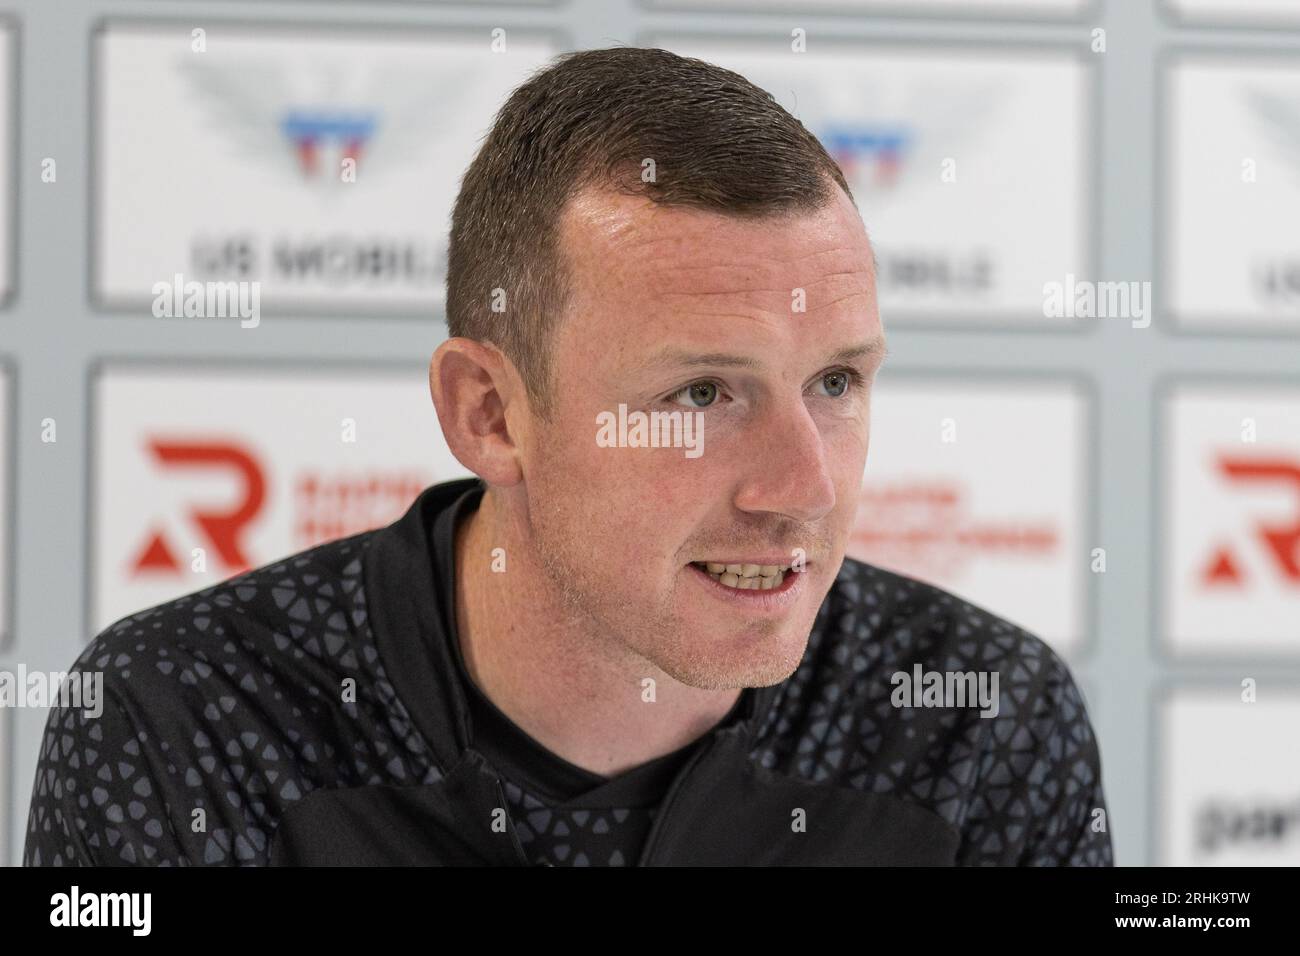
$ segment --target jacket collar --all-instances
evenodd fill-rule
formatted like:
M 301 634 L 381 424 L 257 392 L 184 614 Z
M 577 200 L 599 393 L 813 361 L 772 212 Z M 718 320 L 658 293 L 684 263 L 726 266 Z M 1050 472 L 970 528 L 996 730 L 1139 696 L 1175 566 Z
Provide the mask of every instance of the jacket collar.
M 427 486 L 399 520 L 375 532 L 364 560 L 364 582 L 369 623 L 387 675 L 421 735 L 429 742 L 440 770 L 445 774 L 458 763 L 473 741 L 468 702 L 458 679 L 447 636 L 454 622 L 454 568 L 439 566 L 435 535 L 450 533 L 450 508 L 467 495 L 465 506 L 475 506 L 487 486 L 479 478 L 467 478 Z M 750 690 L 738 724 L 747 743 L 757 740 L 784 687 L 786 682 Z
M 425 786 L 317 790 L 290 810 L 276 833 L 280 862 L 449 863 L 528 863 L 512 822 L 505 833 L 490 832 L 483 821 L 506 803 L 497 774 L 471 744 L 468 707 L 450 656 L 446 630 L 450 607 L 441 598 L 434 538 L 438 517 L 462 495 L 484 490 L 478 478 L 433 485 L 423 491 L 403 517 L 374 534 L 362 563 L 369 622 L 387 674 L 419 733 L 430 745 L 441 779 L 426 778 Z M 960 832 L 933 812 L 898 798 L 775 773 L 750 757 L 787 684 L 753 689 L 740 719 L 712 731 L 669 788 L 642 851 L 638 864 L 947 865 L 954 860 Z M 356 819 L 369 813 L 387 821 L 386 826 L 347 842 Z M 802 808 L 814 822 L 805 832 L 791 833 L 791 808 Z

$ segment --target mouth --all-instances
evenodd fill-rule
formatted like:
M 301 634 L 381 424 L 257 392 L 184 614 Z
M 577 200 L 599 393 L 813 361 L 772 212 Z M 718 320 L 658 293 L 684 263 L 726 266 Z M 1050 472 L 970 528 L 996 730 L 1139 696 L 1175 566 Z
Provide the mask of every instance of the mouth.
M 691 562 L 692 566 L 701 571 L 721 586 L 737 590 L 747 590 L 770 591 L 781 590 L 783 585 L 794 573 L 789 565 L 763 565 L 748 563 Z

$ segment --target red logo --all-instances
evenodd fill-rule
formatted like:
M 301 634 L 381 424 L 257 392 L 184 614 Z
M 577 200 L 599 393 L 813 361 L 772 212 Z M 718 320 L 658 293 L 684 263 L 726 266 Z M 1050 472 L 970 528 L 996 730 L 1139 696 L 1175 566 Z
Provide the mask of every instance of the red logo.
M 1297 507 L 1293 517 L 1282 523 L 1257 523 L 1251 530 L 1251 537 L 1269 559 L 1286 583 L 1300 587 L 1300 466 L 1293 460 L 1284 458 L 1244 459 L 1223 455 L 1216 461 L 1220 474 L 1231 482 L 1254 485 L 1266 483 L 1286 488 L 1294 495 Z M 1203 583 L 1208 586 L 1243 586 L 1244 576 L 1240 560 L 1230 546 L 1224 545 L 1217 549 L 1206 564 L 1202 573 Z
M 242 497 L 233 508 L 218 511 L 194 506 L 188 515 L 202 530 L 212 550 L 228 575 L 236 575 L 252 567 L 241 541 L 244 530 L 257 516 L 265 500 L 265 482 L 262 471 L 251 454 L 236 445 L 149 439 L 147 447 L 157 461 L 167 468 L 214 469 L 229 473 L 242 486 Z M 163 532 L 155 529 L 132 564 L 132 574 L 151 573 L 181 574 L 182 566 Z
M 293 525 L 294 547 L 305 549 L 329 540 L 345 537 L 385 525 L 399 518 L 429 482 L 428 476 L 414 471 L 377 472 L 325 474 L 307 471 L 299 475 L 294 488 L 295 515 Z
M 931 580 L 955 580 L 979 559 L 993 556 L 1051 558 L 1059 551 L 1060 535 L 1054 519 L 1012 518 L 992 520 L 971 515 L 965 487 L 960 482 L 944 479 L 913 479 L 865 486 L 861 492 L 856 523 L 848 546 L 852 556 Z
M 311 468 L 298 473 L 289 496 L 293 507 L 292 540 L 288 546 L 298 550 L 386 525 L 399 518 L 429 482 L 430 476 L 416 470 L 325 473 Z M 187 508 L 186 518 L 203 532 L 200 541 L 214 557 L 213 571 L 228 577 L 253 569 L 257 555 L 250 554 L 245 539 L 251 525 L 260 518 L 266 500 L 267 482 L 262 466 L 250 450 L 230 441 L 187 441 L 150 439 L 145 444 L 154 459 L 166 469 L 200 469 L 225 475 L 238 489 L 235 506 L 219 509 L 196 505 Z M 132 578 L 143 574 L 181 576 L 192 544 L 179 545 L 156 523 L 129 566 Z

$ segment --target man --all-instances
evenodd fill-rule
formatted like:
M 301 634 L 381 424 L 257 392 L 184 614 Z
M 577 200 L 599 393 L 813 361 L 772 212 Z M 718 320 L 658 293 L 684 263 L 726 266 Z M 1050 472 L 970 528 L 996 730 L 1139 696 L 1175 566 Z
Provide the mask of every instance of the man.
M 431 394 L 450 450 L 478 478 L 432 486 L 390 527 L 334 541 L 118 622 L 98 636 L 78 665 L 105 671 L 105 716 L 94 722 L 71 710 L 52 714 L 37 777 L 24 859 L 35 863 L 788 864 L 1111 864 L 1098 753 L 1083 703 L 1065 664 L 1036 637 L 935 587 L 844 558 L 868 449 L 870 386 L 885 353 L 869 239 L 840 170 L 802 125 L 739 75 L 659 50 L 611 49 L 568 54 L 513 93 L 464 178 L 452 221 L 447 296 L 450 335 L 430 363 Z M 992 707 L 942 698 L 929 708 L 898 692 L 898 676 L 926 672 L 1001 676 Z

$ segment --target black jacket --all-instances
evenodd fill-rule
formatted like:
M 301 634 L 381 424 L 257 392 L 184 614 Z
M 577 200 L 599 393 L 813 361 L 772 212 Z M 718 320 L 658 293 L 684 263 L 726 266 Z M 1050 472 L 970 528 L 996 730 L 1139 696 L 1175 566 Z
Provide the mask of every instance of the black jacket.
M 467 480 L 432 486 L 391 526 L 331 542 L 120 620 L 100 633 L 78 659 L 77 670 L 103 670 L 107 701 L 98 720 L 68 707 L 52 711 L 41 750 L 24 855 L 25 864 L 529 864 L 499 774 L 475 744 L 467 697 L 452 656 L 446 594 L 451 582 L 448 507 L 478 482 Z M 936 587 L 847 558 L 819 612 L 803 661 L 788 681 L 746 692 L 735 718 L 712 730 L 675 774 L 640 850 L 638 864 L 1111 865 L 1097 747 L 1083 702 L 1064 662 L 1038 638 Z M 894 706 L 892 674 L 922 670 L 997 670 L 1001 707 L 996 717 L 980 717 L 978 708 Z

